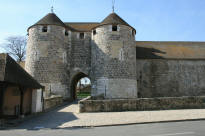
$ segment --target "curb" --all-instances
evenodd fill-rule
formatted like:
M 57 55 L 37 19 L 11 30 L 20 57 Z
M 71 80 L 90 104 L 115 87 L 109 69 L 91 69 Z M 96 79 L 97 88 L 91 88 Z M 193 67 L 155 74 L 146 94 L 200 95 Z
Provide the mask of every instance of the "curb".
M 120 126 L 126 126 L 133 125 L 148 124 L 163 123 L 167 123 L 182 122 L 197 121 L 204 121 L 205 119 L 205 118 L 201 118 L 197 119 L 191 119 L 175 120 L 159 121 L 148 122 L 144 122 L 130 123 L 117 124 L 103 125 L 86 126 L 75 126 L 60 128 L 59 127 L 55 128 L 50 128 L 53 129 L 73 129 L 86 128 L 105 127 Z
M 164 123 L 181 122 L 198 121 L 204 121 L 205 119 L 205 118 L 197 118 L 195 119 L 181 119 L 171 120 L 155 121 L 142 122 L 126 123 L 116 124 L 94 125 L 74 126 L 62 127 L 46 128 L 45 129 L 75 129 L 86 128 L 105 127 L 120 126 L 137 125 L 143 124 L 147 124 Z M 43 112 L 31 115 L 26 117 L 27 118 L 20 119 L 16 121 L 16 124 L 12 125 L 14 126 L 11 126 L 0 128 L 0 130 L 9 130 L 16 129 L 17 125 L 21 123 L 37 116 L 42 115 L 46 113 L 51 111 L 56 110 L 59 108 L 61 108 L 68 104 L 68 103 L 64 103 L 62 105 L 58 106 Z M 43 129 L 45 128 L 40 128 L 37 130 L 45 130 Z M 73 104 L 71 103 L 69 103 L 69 104 Z

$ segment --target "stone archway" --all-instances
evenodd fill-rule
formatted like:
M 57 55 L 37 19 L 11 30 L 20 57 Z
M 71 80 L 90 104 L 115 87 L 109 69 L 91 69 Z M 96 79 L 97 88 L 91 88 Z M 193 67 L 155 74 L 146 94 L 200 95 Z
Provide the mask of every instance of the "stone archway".
M 77 98 L 77 94 L 76 90 L 78 82 L 83 78 L 87 77 L 88 79 L 89 77 L 89 76 L 82 72 L 81 72 L 77 73 L 77 74 L 73 76 L 71 83 L 71 96 L 72 100 L 76 100 Z

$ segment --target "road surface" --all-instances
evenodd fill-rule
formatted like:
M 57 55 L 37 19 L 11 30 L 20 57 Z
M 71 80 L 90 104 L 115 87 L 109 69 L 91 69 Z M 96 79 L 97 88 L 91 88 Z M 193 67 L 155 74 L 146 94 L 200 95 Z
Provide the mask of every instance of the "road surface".
M 1 130 L 0 132 L 0 136 L 70 136 L 121 136 L 205 136 L 205 121 L 187 121 L 185 122 L 180 122 L 160 123 L 142 124 L 132 125 L 118 126 L 106 127 L 86 128 L 74 128 L 54 129 L 44 128 L 40 126 L 30 129 L 30 127 L 19 128 L 8 130 Z

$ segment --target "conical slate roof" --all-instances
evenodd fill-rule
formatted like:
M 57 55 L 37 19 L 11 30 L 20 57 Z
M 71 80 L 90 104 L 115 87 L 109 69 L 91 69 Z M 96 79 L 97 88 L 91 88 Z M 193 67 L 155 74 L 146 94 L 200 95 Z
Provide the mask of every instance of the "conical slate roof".
M 104 19 L 100 24 L 100 25 L 113 24 L 118 24 L 125 25 L 129 26 L 130 25 L 126 22 L 119 16 L 115 13 L 112 13 Z
M 35 24 L 33 25 L 57 25 L 65 27 L 65 24 L 55 15 L 57 14 L 51 13 L 48 14 L 40 20 Z
M 68 27 L 55 15 L 57 14 L 51 13 L 48 14 L 36 23 L 35 24 L 28 28 L 31 28 L 32 26 L 41 25 L 56 25 L 64 27 Z
M 130 27 L 134 29 L 135 30 L 132 26 L 131 26 L 118 15 L 116 13 L 112 13 L 106 17 L 98 26 L 107 25 L 111 24 L 120 25 L 125 25 Z

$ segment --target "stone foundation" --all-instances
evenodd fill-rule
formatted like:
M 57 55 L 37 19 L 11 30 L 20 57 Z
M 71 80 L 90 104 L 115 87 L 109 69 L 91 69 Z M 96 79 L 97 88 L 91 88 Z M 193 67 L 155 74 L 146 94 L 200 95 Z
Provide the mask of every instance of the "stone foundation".
M 115 99 L 111 100 L 107 99 L 103 100 L 93 100 L 90 98 L 89 98 L 79 101 L 80 110 L 81 114 L 83 112 L 112 112 L 131 111 L 136 111 L 155 110 L 165 110 L 184 109 L 196 109 L 205 108 L 205 96 L 198 96 L 194 97 L 181 97 L 153 98 L 132 99 Z

